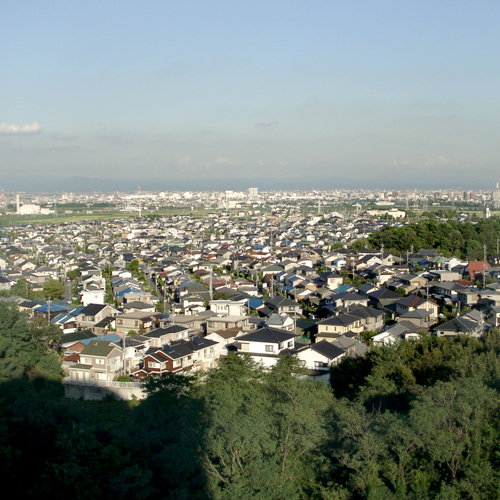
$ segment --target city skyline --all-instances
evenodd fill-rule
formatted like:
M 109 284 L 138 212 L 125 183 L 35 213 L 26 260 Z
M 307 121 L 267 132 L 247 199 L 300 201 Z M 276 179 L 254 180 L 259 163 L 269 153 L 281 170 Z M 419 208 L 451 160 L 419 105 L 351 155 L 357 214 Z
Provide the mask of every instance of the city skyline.
M 8 43 L 1 48 L 4 95 L 0 117 L 0 173 L 5 190 L 91 190 L 100 185 L 105 189 L 131 190 L 139 183 L 146 189 L 202 190 L 259 188 L 282 189 L 384 188 L 397 189 L 462 186 L 466 189 L 491 189 L 498 176 L 499 155 L 495 143 L 500 129 L 497 90 L 500 73 L 497 50 L 499 34 L 496 27 L 500 6 L 493 2 L 479 2 L 469 5 L 449 1 L 409 3 L 385 1 L 374 4 L 317 1 L 306 5 L 290 1 L 286 7 L 265 3 L 192 2 L 184 5 L 168 2 L 122 3 L 111 1 L 96 5 L 57 2 L 3 5 L 0 26 Z

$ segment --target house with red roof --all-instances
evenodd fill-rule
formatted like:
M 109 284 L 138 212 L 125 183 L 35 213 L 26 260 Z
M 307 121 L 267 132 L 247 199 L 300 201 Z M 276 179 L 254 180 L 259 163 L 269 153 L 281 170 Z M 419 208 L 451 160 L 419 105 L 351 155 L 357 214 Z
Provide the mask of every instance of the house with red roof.
M 476 275 L 479 274 L 482 278 L 483 270 L 487 270 L 491 268 L 491 265 L 486 261 L 473 261 L 468 263 L 467 268 L 468 273 L 470 277 L 470 280 L 474 282 L 477 278 Z

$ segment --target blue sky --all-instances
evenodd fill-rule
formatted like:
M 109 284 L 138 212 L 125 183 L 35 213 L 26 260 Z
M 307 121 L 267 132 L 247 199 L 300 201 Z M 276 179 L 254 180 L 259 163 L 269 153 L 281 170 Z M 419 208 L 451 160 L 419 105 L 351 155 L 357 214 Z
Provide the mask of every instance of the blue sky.
M 66 182 L 69 190 L 77 177 L 107 184 L 118 177 L 123 184 L 192 189 L 258 186 L 297 188 L 443 186 L 489 188 L 499 176 L 500 90 L 500 3 L 495 1 L 287 1 L 77 1 L 43 1 L 0 2 L 0 79 L 1 83 L 0 132 L 0 173 L 5 190 L 27 186 Z

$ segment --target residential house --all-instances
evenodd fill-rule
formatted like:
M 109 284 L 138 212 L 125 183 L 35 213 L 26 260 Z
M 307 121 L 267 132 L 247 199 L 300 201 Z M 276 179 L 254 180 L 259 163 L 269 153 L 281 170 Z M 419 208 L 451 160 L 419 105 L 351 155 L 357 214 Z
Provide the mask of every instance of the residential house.
M 364 319 L 359 317 L 359 316 L 346 313 L 341 313 L 343 314 L 320 321 L 317 325 L 318 331 L 316 337 L 316 341 L 327 340 L 334 338 L 337 338 L 349 332 L 359 333 L 365 330 L 365 323 Z
M 173 324 L 175 325 L 169 325 L 162 328 L 158 328 L 145 333 L 142 336 L 150 341 L 149 344 L 150 347 L 160 347 L 165 344 L 170 343 L 174 341 L 184 339 L 188 339 L 189 335 L 189 329 L 183 326 Z
M 396 312 L 400 315 L 404 314 L 410 311 L 413 311 L 417 309 L 422 309 L 431 312 L 431 319 L 433 320 L 437 319 L 439 313 L 437 304 L 434 301 L 427 299 L 414 295 L 410 295 L 401 299 L 395 303 L 396 307 Z
M 212 300 L 209 304 L 211 310 L 221 317 L 226 316 L 243 316 L 246 311 L 247 307 L 247 300 L 236 301 L 224 300 Z
M 80 352 L 80 361 L 69 368 L 69 375 L 71 380 L 89 381 L 93 379 L 104 381 L 113 381 L 122 371 L 122 349 L 111 341 L 91 340 L 87 346 Z
M 249 316 L 225 316 L 223 317 L 211 317 L 207 319 L 206 324 L 206 333 L 211 333 L 222 329 L 237 328 L 241 330 L 248 331 L 254 327 L 249 321 Z
M 161 347 L 150 347 L 144 356 L 144 366 L 134 374 L 139 377 L 144 377 L 148 375 L 160 375 L 167 372 L 176 373 L 181 373 L 187 371 L 204 371 L 217 366 L 216 350 L 215 346 L 217 342 L 205 338 L 203 339 L 196 336 L 189 340 L 183 339 L 166 344 Z
M 146 332 L 154 328 L 158 324 L 161 313 L 157 312 L 149 312 L 136 311 L 132 312 L 119 314 L 116 318 L 116 331 L 120 334 L 126 334 L 131 331 L 140 332 Z
M 88 329 L 92 332 L 96 324 L 108 317 L 116 317 L 119 313 L 119 311 L 112 307 L 108 305 L 104 304 L 89 304 L 81 310 L 77 318 L 77 323 L 78 329 L 83 330 Z
M 268 327 L 264 327 L 236 337 L 237 345 L 237 354 L 241 355 L 246 354 L 250 355 L 254 361 L 261 364 L 265 367 L 270 367 L 276 364 L 280 355 L 287 353 L 296 353 L 295 335 L 287 331 Z
M 448 336 L 467 335 L 477 337 L 482 334 L 484 326 L 482 322 L 478 322 L 464 317 L 456 317 L 433 328 L 433 333 L 438 336 Z
M 330 371 L 331 367 L 339 363 L 344 357 L 348 355 L 347 351 L 332 343 L 325 340 L 323 340 L 300 349 L 297 353 L 298 358 L 309 371 L 309 376 L 317 380 L 329 381 L 330 377 Z

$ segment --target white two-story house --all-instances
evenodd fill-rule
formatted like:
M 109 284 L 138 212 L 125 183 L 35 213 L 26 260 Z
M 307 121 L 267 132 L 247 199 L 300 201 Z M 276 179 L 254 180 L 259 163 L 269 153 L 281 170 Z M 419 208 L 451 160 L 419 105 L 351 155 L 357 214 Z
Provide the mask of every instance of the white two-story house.
M 280 355 L 287 353 L 295 353 L 296 349 L 295 342 L 295 336 L 293 333 L 283 330 L 270 327 L 263 327 L 252 332 L 236 336 L 238 354 L 249 354 L 256 362 L 261 364 L 266 367 L 270 367 L 276 364 Z

